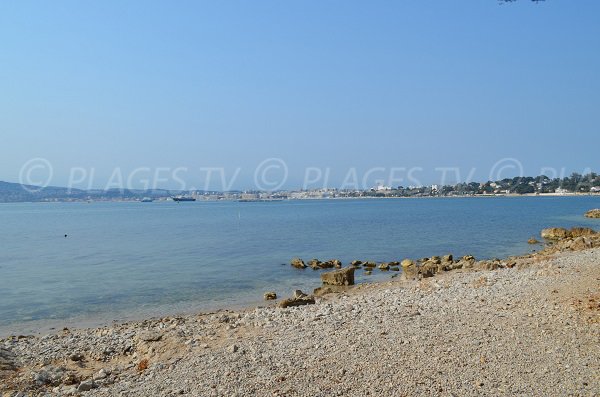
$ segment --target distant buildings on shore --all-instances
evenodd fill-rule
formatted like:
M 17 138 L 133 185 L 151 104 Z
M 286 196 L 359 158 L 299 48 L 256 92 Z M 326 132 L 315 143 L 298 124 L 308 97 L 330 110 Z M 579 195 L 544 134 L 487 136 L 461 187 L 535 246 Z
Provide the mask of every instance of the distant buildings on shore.
M 392 187 L 379 183 L 369 189 L 339 189 L 333 188 L 286 190 L 273 192 L 257 191 L 234 191 L 224 192 L 212 191 L 124 190 L 112 189 L 107 191 L 97 190 L 80 190 L 54 187 L 42 188 L 34 191 L 26 189 L 22 185 L 0 181 L 0 202 L 45 202 L 68 201 L 82 202 L 89 201 L 140 201 L 146 198 L 152 201 L 166 201 L 175 196 L 189 197 L 199 201 L 235 200 L 240 201 L 266 201 L 316 199 L 371 198 L 436 197 L 500 196 L 507 195 L 555 195 L 600 194 L 600 176 L 594 173 L 586 175 L 573 174 L 569 177 L 551 179 L 545 176 L 508 178 L 498 181 L 459 183 L 454 185 L 402 186 Z

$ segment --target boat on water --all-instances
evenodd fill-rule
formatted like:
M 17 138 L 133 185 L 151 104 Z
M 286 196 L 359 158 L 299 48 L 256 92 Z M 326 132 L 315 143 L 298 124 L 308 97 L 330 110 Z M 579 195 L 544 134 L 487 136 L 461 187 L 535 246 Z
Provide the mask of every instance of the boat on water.
M 177 196 L 175 197 L 171 197 L 173 201 L 178 202 L 187 202 L 196 201 L 196 199 L 192 197 L 181 196 Z
M 148 197 L 145 197 L 141 199 L 140 202 L 145 203 L 153 202 L 154 201 L 153 199 Z

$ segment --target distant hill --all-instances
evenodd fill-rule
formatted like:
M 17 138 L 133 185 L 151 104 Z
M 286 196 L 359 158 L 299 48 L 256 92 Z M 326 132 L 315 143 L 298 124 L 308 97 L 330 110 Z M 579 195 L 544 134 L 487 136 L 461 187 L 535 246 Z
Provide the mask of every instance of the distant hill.
M 153 198 L 170 196 L 174 194 L 180 194 L 183 192 L 174 192 L 167 190 L 158 189 L 154 190 L 131 190 L 127 189 L 91 190 L 71 189 L 63 187 L 55 187 L 53 186 L 43 187 L 6 182 L 0 181 L 0 202 L 33 202 L 56 201 L 108 200 L 117 200 L 121 199 L 126 200 L 140 199 L 144 197 L 151 197 Z

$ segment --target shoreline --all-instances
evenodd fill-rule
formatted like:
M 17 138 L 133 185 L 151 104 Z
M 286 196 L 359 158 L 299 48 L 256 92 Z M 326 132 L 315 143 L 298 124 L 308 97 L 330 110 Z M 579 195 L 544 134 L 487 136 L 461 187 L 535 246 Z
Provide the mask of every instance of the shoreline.
M 258 297 L 250 302 L 224 302 L 220 304 L 204 305 L 206 304 L 191 303 L 187 309 L 176 309 L 170 305 L 161 306 L 157 309 L 153 309 L 129 316 L 122 316 L 126 311 L 92 314 L 66 318 L 32 320 L 23 322 L 16 322 L 12 325 L 4 326 L 4 332 L 0 326 L 0 342 L 4 339 L 18 336 L 39 337 L 45 334 L 58 333 L 62 328 L 85 329 L 100 328 L 142 322 L 148 320 L 155 320 L 167 317 L 177 317 L 210 314 L 233 311 L 246 311 L 258 308 L 273 307 L 285 297 L 278 296 L 276 300 L 266 301 Z M 543 249 L 535 249 L 527 253 L 511 255 L 497 261 L 504 262 L 511 260 L 529 259 L 538 255 L 545 255 L 545 251 L 553 241 L 538 242 L 529 246 Z M 391 281 L 395 278 L 404 276 L 404 270 L 397 273 L 385 271 L 391 275 L 390 279 L 367 280 L 356 284 L 348 290 L 366 286 L 377 285 Z M 482 259 L 477 259 L 475 263 L 485 263 L 495 260 L 489 257 Z M 324 285 L 315 280 L 315 291 Z M 320 269 L 320 274 L 336 269 Z M 16 328 L 22 328 L 17 333 Z M 359 266 L 356 270 L 362 270 Z
M 155 320 L 167 317 L 182 317 L 203 314 L 211 314 L 232 311 L 245 311 L 259 308 L 276 306 L 286 296 L 279 296 L 275 301 L 265 301 L 259 294 L 254 300 L 247 302 L 234 302 L 230 301 L 217 304 L 193 303 L 186 305 L 176 305 L 188 307 L 183 309 L 177 309 L 172 305 L 165 305 L 138 313 L 130 315 L 125 315 L 131 311 L 125 309 L 118 312 L 97 313 L 66 318 L 30 320 L 0 327 L 0 340 L 16 336 L 40 337 L 46 334 L 58 333 L 62 328 L 77 329 L 86 329 L 107 327 L 140 322 L 147 320 Z M 357 289 L 362 286 L 377 285 L 390 281 L 403 276 L 403 270 L 397 272 L 387 271 L 382 274 L 389 274 L 391 278 L 368 280 L 358 283 L 350 288 Z M 531 253 L 510 255 L 505 259 L 528 257 Z M 323 286 L 317 278 L 313 286 L 313 290 Z M 477 259 L 477 262 L 484 262 L 492 260 L 492 258 Z M 336 269 L 320 269 L 319 274 Z M 543 247 L 543 243 L 531 245 L 538 248 Z M 375 269 L 381 278 L 382 273 L 379 269 Z M 312 271 L 309 267 L 306 271 Z M 293 291 L 287 291 L 290 295 Z M 360 267 L 355 270 L 362 270 Z M 535 249 L 534 253 L 539 252 Z
M 432 277 L 405 280 L 395 279 L 358 285 L 341 292 L 317 297 L 317 304 L 296 308 L 282 309 L 269 305 L 258 307 L 146 319 L 101 327 L 57 331 L 42 337 L 19 336 L 0 339 L 0 359 L 13 357 L 15 371 L 1 371 L 0 392 L 27 390 L 30 394 L 78 395 L 82 392 L 97 396 L 128 395 L 201 395 L 246 393 L 293 395 L 320 395 L 318 391 L 353 372 L 346 395 L 363 395 L 374 387 L 380 395 L 397 395 L 391 390 L 402 390 L 407 394 L 474 395 L 484 392 L 496 395 L 513 395 L 526 390 L 537 395 L 542 394 L 539 378 L 518 377 L 515 385 L 503 383 L 495 374 L 500 369 L 505 376 L 515 370 L 514 358 L 505 363 L 501 358 L 505 355 L 527 361 L 527 355 L 541 359 L 544 354 L 535 345 L 570 346 L 559 358 L 570 365 L 548 382 L 555 395 L 567 395 L 569 391 L 591 396 L 600 393 L 600 348 L 597 341 L 600 336 L 600 279 L 600 233 L 592 236 L 558 240 L 538 253 L 503 259 L 494 271 L 484 260 L 479 267 L 443 272 Z M 468 371 L 432 373 L 432 358 L 439 363 L 450 361 L 457 365 L 465 358 L 455 348 L 458 342 L 470 354 L 478 354 L 476 366 L 484 367 L 479 374 Z M 253 377 L 253 368 L 270 374 L 264 385 Z M 378 377 L 389 363 L 399 378 Z M 565 377 L 572 371 L 577 373 L 577 385 Z M 573 331 L 580 334 L 577 346 L 571 344 Z M 510 335 L 522 329 L 529 331 L 516 339 Z M 362 376 L 371 379 L 372 384 L 356 383 Z M 210 375 L 208 380 L 195 377 L 197 372 Z M 547 300 L 561 297 L 552 307 Z M 426 389 L 417 379 L 428 379 Z M 529 370 L 543 378 L 537 367 Z M 495 366 L 488 365 L 486 360 L 498 361 Z M 476 380 L 452 379 L 449 375 Z M 472 339 L 485 341 L 471 345 Z M 491 353 L 480 354 L 482 350 L 491 349 Z M 507 321 L 511 325 L 495 327 Z M 411 357 L 409 365 L 402 357 Z M 231 377 L 237 371 L 245 375 Z M 317 374 L 324 378 L 315 382 Z M 582 355 L 589 358 L 580 363 Z M 421 378 L 428 372 L 431 378 Z
M 515 193 L 505 194 L 484 194 L 462 195 L 428 196 L 406 196 L 378 197 L 372 196 L 350 197 L 325 197 L 321 198 L 315 197 L 298 198 L 276 199 L 247 199 L 243 200 L 239 199 L 197 199 L 195 203 L 229 202 L 250 203 L 265 203 L 307 201 L 334 200 L 369 200 L 392 199 L 446 199 L 469 198 L 508 198 L 531 197 L 539 198 L 548 197 L 600 197 L 600 193 L 588 192 L 590 193 L 569 192 L 567 193 L 533 193 L 519 194 Z M 0 201 L 0 204 L 53 204 L 76 203 L 88 204 L 99 203 L 142 203 L 137 199 L 127 200 L 123 199 L 121 200 L 53 200 L 31 201 Z M 153 203 L 174 203 L 174 201 L 164 198 L 156 198 Z

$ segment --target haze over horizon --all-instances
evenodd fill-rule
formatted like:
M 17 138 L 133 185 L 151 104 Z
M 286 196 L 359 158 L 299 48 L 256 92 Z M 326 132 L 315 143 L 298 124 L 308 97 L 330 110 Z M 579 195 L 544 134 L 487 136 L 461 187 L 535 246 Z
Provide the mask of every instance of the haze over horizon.
M 411 168 L 421 183 L 439 183 L 444 169 L 456 167 L 462 179 L 486 180 L 502 168 L 501 159 L 516 159 L 525 175 L 537 175 L 548 169 L 567 174 L 599 169 L 600 81 L 600 3 L 591 0 L 500 3 L 493 0 L 457 2 L 311 2 L 179 2 L 175 4 L 156 2 L 5 2 L 0 5 L 0 138 L 0 180 L 19 183 L 25 163 L 38 157 L 52 164 L 52 186 L 67 186 L 75 168 L 82 171 L 77 188 L 105 188 L 118 168 L 126 181 L 134 169 L 150 169 L 137 174 L 134 187 L 140 187 L 139 180 L 159 175 L 159 188 L 177 188 L 181 185 L 173 176 L 174 169 L 188 169 L 177 174 L 189 188 L 205 188 L 206 169 L 223 168 L 227 185 L 234 189 L 254 188 L 255 171 L 266 159 L 282 159 L 289 174 L 282 188 L 302 187 L 308 168 L 329 172 L 329 187 L 340 187 L 352 168 L 370 184 L 388 180 L 394 168 L 407 185 Z M 516 176 L 519 167 L 512 165 L 501 176 Z M 223 187 L 218 173 L 213 175 L 214 190 Z

